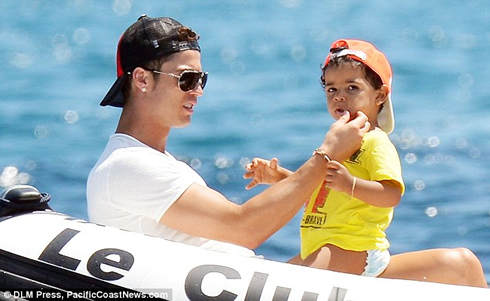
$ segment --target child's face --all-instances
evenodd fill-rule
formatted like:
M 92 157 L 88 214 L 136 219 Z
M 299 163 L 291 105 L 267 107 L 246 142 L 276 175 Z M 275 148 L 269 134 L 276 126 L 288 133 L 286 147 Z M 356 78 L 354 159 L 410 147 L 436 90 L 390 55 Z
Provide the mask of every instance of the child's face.
M 386 98 L 386 89 L 375 90 L 371 84 L 366 80 L 364 71 L 362 68 L 351 65 L 341 65 L 343 66 L 329 67 L 325 70 L 324 76 L 326 85 L 325 90 L 327 101 L 327 108 L 332 117 L 337 120 L 348 111 L 353 119 L 359 110 L 366 114 L 373 128 L 377 126 L 377 118 L 380 107 Z

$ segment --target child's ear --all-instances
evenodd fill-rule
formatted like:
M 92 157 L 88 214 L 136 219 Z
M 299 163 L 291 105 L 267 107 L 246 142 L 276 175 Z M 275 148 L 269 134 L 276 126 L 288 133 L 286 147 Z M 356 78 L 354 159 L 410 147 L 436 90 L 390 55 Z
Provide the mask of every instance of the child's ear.
M 389 93 L 389 90 L 387 86 L 385 85 L 383 85 L 378 91 L 377 89 L 376 103 L 378 105 L 383 105 L 386 100 Z

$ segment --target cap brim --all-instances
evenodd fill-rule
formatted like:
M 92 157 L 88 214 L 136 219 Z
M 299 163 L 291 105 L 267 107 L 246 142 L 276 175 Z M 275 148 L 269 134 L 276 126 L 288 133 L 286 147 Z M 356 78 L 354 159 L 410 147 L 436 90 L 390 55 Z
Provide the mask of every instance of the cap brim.
M 391 98 L 391 93 L 390 93 L 387 98 L 380 113 L 378 115 L 378 124 L 380 128 L 388 134 L 389 134 L 394 131 L 395 124 L 393 108 Z
M 126 75 L 124 74 L 117 79 L 108 92 L 100 104 L 102 106 L 106 106 L 108 105 L 116 107 L 123 107 L 124 101 L 124 97 L 122 91 L 123 85 L 126 79 Z

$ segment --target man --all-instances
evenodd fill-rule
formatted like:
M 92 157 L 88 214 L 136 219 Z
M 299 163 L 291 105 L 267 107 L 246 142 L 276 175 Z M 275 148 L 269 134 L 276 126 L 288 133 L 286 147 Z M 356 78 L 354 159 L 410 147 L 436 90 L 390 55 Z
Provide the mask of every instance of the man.
M 91 221 L 215 250 L 254 256 L 253 250 L 287 223 L 298 211 L 326 175 L 326 165 L 330 158 L 340 161 L 345 159 L 360 147 L 362 137 L 369 127 L 366 117 L 362 113 L 350 122 L 348 114 L 332 125 L 323 142 L 308 161 L 287 179 L 276 184 L 241 205 L 229 201 L 220 193 L 208 187 L 202 178 L 186 164 L 175 159 L 166 149 L 170 129 L 189 126 L 198 97 L 202 96 L 208 74 L 202 71 L 198 35 L 172 18 L 150 18 L 144 15 L 124 32 L 118 44 L 117 57 L 117 70 L 118 78 L 102 102 L 102 106 L 108 105 L 123 108 L 116 132 L 110 139 L 101 157 L 89 175 L 87 187 L 88 211 Z

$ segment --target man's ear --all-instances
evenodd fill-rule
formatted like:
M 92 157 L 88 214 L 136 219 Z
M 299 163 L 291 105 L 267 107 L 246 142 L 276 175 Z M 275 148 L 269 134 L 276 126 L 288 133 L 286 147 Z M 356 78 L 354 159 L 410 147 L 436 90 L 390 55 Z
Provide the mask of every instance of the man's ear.
M 378 91 L 377 89 L 376 103 L 377 105 L 381 105 L 384 104 L 387 99 L 388 93 L 389 95 L 389 90 L 387 86 L 385 85 L 383 85 Z
M 139 90 L 146 89 L 148 85 L 148 74 L 145 69 L 141 68 L 142 67 L 139 67 L 135 68 L 131 75 L 132 75 L 132 77 L 133 81 L 138 89 Z

